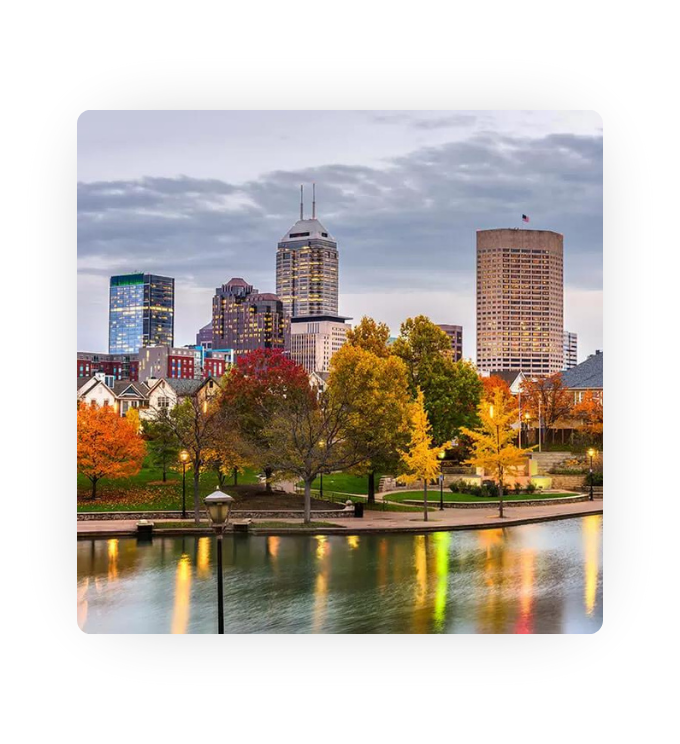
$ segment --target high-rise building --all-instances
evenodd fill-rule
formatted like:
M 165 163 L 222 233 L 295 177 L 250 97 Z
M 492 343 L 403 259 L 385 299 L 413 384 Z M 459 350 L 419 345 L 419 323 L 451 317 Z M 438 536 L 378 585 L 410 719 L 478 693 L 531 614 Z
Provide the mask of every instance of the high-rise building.
M 276 292 L 283 305 L 284 312 L 289 317 L 317 315 L 338 316 L 338 251 L 337 242 L 316 217 L 316 204 L 314 195 L 311 219 L 304 219 L 304 213 L 301 188 L 300 219 L 293 225 L 278 244 L 276 260 Z
M 517 229 L 493 229 L 477 231 L 477 367 L 483 370 L 510 370 L 538 376 L 551 374 L 562 370 L 564 357 L 563 346 L 563 235 L 552 231 Z
M 139 273 L 110 277 L 109 327 L 109 353 L 137 354 L 141 347 L 153 345 L 174 345 L 174 278 Z
M 463 329 L 461 325 L 438 324 L 438 327 L 446 333 L 450 340 L 453 354 L 453 360 L 457 362 L 462 359 L 463 351 Z
M 347 332 L 351 326 L 345 323 L 348 318 L 326 315 L 299 317 L 291 319 L 289 333 L 287 333 L 287 349 L 290 354 L 290 358 L 302 366 L 309 372 L 325 373 L 329 372 L 331 358 L 340 347 L 345 343 Z
M 200 328 L 196 335 L 196 345 L 208 349 L 212 348 L 213 335 L 212 320 L 208 324 Z
M 233 349 L 237 356 L 259 348 L 283 349 L 286 324 L 282 302 L 276 295 L 269 293 L 260 293 L 241 278 L 232 278 L 229 282 L 216 289 L 216 293 L 213 299 L 213 349 Z
M 563 338 L 563 350 L 564 354 L 563 369 L 567 370 L 577 366 L 578 362 L 577 356 L 578 344 L 578 338 L 577 333 L 566 331 L 564 331 Z

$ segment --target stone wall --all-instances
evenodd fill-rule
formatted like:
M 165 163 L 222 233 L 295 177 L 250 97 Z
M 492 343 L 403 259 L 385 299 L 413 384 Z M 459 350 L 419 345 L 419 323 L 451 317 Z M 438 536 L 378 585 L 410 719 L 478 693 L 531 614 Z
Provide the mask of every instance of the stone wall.
M 571 503 L 579 503 L 589 500 L 588 494 L 583 495 L 546 499 L 529 499 L 517 501 L 508 501 L 504 499 L 504 507 L 516 507 L 537 506 L 546 505 L 550 503 L 560 504 Z M 464 509 L 477 508 L 498 508 L 498 502 L 444 502 L 444 508 Z M 411 500 L 404 500 L 403 504 L 423 506 L 423 501 Z M 428 500 L 428 506 L 438 506 L 437 500 Z
M 77 516 L 78 521 L 115 520 L 138 520 L 142 519 L 155 520 L 182 519 L 181 511 L 137 511 L 133 512 L 80 512 Z M 237 510 L 231 512 L 231 519 L 254 518 L 276 519 L 283 518 L 295 518 L 304 519 L 304 510 L 253 511 Z M 354 507 L 334 510 L 311 510 L 312 519 L 343 518 L 354 516 Z M 189 520 L 193 519 L 193 512 L 187 512 L 186 519 Z M 200 517 L 206 518 L 203 512 Z

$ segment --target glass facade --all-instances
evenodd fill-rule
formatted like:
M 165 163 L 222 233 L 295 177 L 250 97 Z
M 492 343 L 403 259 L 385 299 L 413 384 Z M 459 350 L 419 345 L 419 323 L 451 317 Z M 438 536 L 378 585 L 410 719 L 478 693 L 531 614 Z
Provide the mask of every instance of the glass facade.
M 150 274 L 132 274 L 111 277 L 110 284 L 109 329 L 109 353 L 137 353 L 143 346 L 158 345 L 172 346 L 174 342 L 174 279 Z

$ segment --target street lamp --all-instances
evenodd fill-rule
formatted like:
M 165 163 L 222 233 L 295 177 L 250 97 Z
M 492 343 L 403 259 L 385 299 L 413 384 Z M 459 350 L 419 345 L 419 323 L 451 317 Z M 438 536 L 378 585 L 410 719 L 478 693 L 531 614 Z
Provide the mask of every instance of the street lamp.
M 223 589 L 222 544 L 223 531 L 226 524 L 228 523 L 231 507 L 234 500 L 230 495 L 220 491 L 218 486 L 216 491 L 211 494 L 204 499 L 205 504 L 211 524 L 215 530 L 217 541 L 217 577 L 218 599 L 218 634 L 224 634 Z
M 587 452 L 590 459 L 590 464 L 589 471 L 590 479 L 589 500 L 593 501 L 594 497 L 593 492 L 593 458 L 596 453 L 594 449 L 590 448 Z
M 443 472 L 440 472 L 439 478 L 440 492 L 440 510 L 443 510 L 444 506 L 443 505 L 443 481 L 444 479 Z M 445 450 L 441 450 L 438 455 L 439 459 L 442 460 L 444 459 L 446 454 Z M 441 470 L 441 465 L 440 468 Z
M 182 463 L 182 470 L 183 474 L 182 485 L 182 519 L 186 518 L 186 464 L 189 458 L 189 453 L 185 450 L 180 451 L 180 459 Z
M 498 482 L 499 504 L 499 517 L 503 517 L 503 491 L 500 470 L 500 443 L 499 424 L 496 422 L 496 437 L 497 453 L 499 460 L 498 471 Z M 494 421 L 494 406 L 490 404 L 489 413 L 490 419 Z

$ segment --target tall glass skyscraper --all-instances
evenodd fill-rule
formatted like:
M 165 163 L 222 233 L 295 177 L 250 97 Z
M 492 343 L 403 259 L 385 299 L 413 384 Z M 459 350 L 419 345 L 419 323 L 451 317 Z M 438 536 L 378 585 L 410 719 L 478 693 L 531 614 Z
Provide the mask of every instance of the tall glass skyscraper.
M 300 206 L 300 220 L 295 223 L 278 244 L 276 260 L 276 294 L 283 304 L 284 313 L 290 317 L 317 315 L 338 315 L 338 243 L 316 217 L 315 197 L 311 219 L 304 219 L 302 199 Z
M 130 274 L 110 277 L 109 329 L 109 353 L 137 353 L 141 347 L 156 345 L 174 346 L 174 278 L 165 277 L 148 274 Z

